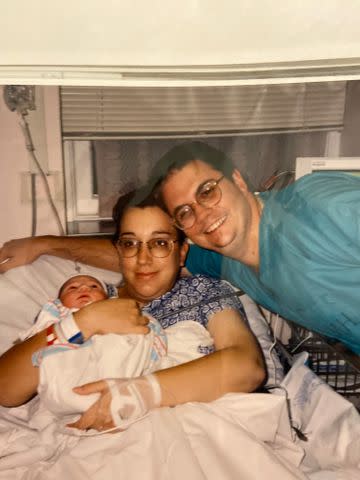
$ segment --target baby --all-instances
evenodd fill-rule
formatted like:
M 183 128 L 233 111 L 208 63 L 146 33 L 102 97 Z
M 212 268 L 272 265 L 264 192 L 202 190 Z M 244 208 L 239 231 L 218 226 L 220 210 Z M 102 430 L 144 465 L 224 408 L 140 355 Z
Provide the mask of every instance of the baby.
M 82 335 L 72 318 L 72 313 L 89 304 L 98 301 L 118 296 L 117 289 L 114 285 L 107 284 L 101 280 L 89 275 L 81 275 L 77 274 L 72 276 L 60 287 L 57 298 L 44 304 L 42 308 L 35 318 L 32 327 L 21 334 L 20 339 L 21 341 L 32 336 L 42 330 L 47 329 L 47 340 L 48 346 L 61 343 L 63 344 L 70 343 L 76 344 L 83 343 Z
M 92 302 L 103 300 L 116 295 L 118 290 L 93 277 L 86 275 L 77 275 L 66 281 L 61 287 L 57 299 L 44 305 L 36 319 L 35 325 L 27 332 L 26 337 L 31 336 L 38 331 L 55 326 L 53 334 L 57 341 L 53 341 L 52 334 L 48 334 L 48 346 L 33 354 L 33 365 L 40 368 L 38 391 L 40 402 L 31 423 L 34 428 L 43 429 L 49 422 L 51 417 L 65 417 L 65 422 L 70 419 L 66 416 L 82 413 L 96 401 L 97 395 L 79 396 L 71 390 L 76 386 L 105 378 L 132 378 L 193 360 L 202 356 L 204 350 L 212 351 L 214 342 L 207 330 L 197 322 L 191 321 L 180 322 L 164 330 L 155 318 L 149 318 L 149 333 L 145 335 L 133 334 L 121 335 L 117 334 L 95 335 L 85 342 L 79 342 L 73 337 L 69 339 L 68 329 L 64 327 L 71 312 L 81 308 Z
M 91 303 L 109 298 L 108 286 L 103 282 L 89 275 L 77 275 L 72 277 L 61 286 L 58 296 L 62 304 L 66 307 L 79 309 Z

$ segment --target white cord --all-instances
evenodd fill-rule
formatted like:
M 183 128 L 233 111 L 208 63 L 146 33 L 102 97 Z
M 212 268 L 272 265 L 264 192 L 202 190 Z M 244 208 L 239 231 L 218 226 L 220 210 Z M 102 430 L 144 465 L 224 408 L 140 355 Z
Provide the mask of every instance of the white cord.
M 44 184 L 46 195 L 58 226 L 59 234 L 63 236 L 65 235 L 65 231 L 62 224 L 59 214 L 52 197 L 47 177 L 44 171 L 35 154 L 35 150 L 31 135 L 30 129 L 24 113 L 18 112 L 22 120 L 20 124 L 24 135 L 26 147 L 35 163 L 36 166 L 39 172 Z
M 311 331 L 307 336 L 303 339 L 292 349 L 290 353 L 292 354 L 295 353 L 298 348 L 309 339 L 313 337 L 313 335 Z
M 273 363 L 275 383 L 277 384 L 278 381 L 277 376 L 277 366 L 273 355 L 273 351 L 277 343 L 277 328 L 279 321 L 279 316 L 280 315 L 276 314 L 276 318 L 274 324 L 274 326 L 271 325 L 272 321 L 272 317 L 273 313 L 271 311 L 270 314 L 270 318 L 269 325 L 268 325 L 273 338 L 273 342 L 270 347 L 269 351 L 270 357 Z

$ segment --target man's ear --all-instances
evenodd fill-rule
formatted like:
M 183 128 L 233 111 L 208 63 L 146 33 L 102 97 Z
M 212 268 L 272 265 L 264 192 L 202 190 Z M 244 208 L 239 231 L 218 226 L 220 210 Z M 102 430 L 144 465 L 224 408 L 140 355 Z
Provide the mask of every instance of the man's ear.
M 248 187 L 239 170 L 235 169 L 233 170 L 232 177 L 233 181 L 238 188 L 243 191 L 248 191 Z
M 181 246 L 180 249 L 180 267 L 184 267 L 187 254 L 189 249 L 189 245 L 187 241 L 185 240 Z

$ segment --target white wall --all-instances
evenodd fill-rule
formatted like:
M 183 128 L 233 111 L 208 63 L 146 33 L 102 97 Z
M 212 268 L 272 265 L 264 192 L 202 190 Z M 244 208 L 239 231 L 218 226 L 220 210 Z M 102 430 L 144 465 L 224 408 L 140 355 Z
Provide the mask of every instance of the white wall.
M 19 118 L 17 114 L 8 110 L 3 100 L 3 88 L 0 86 L 0 152 L 1 164 L 0 187 L 0 244 L 12 238 L 27 236 L 31 235 L 31 205 L 28 190 L 29 185 L 28 178 L 24 180 L 23 172 L 29 172 L 31 167 L 30 157 L 25 147 L 25 141 L 19 123 Z M 48 154 L 48 166 L 50 171 L 60 172 L 56 179 L 56 185 L 54 181 L 55 175 L 49 178 L 52 192 L 57 198 L 56 204 L 60 210 L 61 217 L 64 218 L 64 211 L 62 171 L 62 158 L 59 113 L 58 87 L 43 87 L 43 92 L 45 108 L 45 137 Z M 37 179 L 38 195 L 38 227 L 37 234 L 59 233 L 57 226 L 46 199 L 42 181 L 38 175 Z

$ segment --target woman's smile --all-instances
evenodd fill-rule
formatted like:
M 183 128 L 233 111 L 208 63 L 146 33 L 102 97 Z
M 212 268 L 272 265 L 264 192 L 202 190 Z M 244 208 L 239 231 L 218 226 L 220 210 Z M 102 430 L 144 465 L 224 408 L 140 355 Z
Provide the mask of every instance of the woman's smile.
M 149 279 L 154 277 L 157 273 L 158 272 L 136 272 L 135 275 L 140 279 Z

